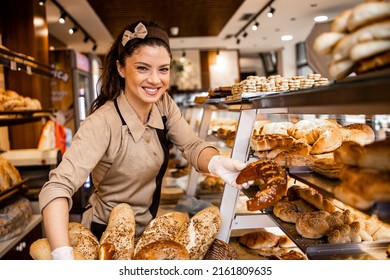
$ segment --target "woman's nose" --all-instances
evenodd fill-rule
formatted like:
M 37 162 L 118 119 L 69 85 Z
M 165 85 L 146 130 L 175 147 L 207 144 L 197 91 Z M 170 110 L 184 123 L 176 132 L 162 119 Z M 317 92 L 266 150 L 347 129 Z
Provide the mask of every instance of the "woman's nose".
M 147 80 L 150 83 L 155 84 L 160 82 L 161 80 L 157 72 L 154 71 L 153 70 Z

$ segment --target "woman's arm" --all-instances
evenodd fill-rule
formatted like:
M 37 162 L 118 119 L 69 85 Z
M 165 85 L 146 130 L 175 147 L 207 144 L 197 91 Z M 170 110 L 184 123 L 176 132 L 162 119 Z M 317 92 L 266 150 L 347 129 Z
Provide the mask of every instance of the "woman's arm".
M 55 199 L 48 204 L 42 211 L 45 230 L 49 241 L 50 246 L 52 251 L 60 247 L 69 246 L 70 248 L 69 229 L 68 231 L 69 221 L 69 213 L 68 200 L 65 198 L 61 197 Z
M 198 158 L 198 166 L 201 172 L 207 173 L 210 172 L 208 168 L 209 163 L 212 157 L 216 155 L 219 155 L 219 151 L 214 148 L 208 147 L 204 149 L 203 149 L 200 154 Z

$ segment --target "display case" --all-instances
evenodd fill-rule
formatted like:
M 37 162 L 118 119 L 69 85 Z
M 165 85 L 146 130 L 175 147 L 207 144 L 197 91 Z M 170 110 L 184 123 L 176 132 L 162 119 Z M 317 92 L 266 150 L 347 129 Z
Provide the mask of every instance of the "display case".
M 259 115 L 281 119 L 289 120 L 289 118 L 298 116 L 303 117 L 308 115 L 318 117 L 323 115 L 334 118 L 341 122 L 353 121 L 357 119 L 370 125 L 377 134 L 376 137 L 388 137 L 388 130 L 390 110 L 390 96 L 387 92 L 390 84 L 390 74 L 388 70 L 360 76 L 350 77 L 340 81 L 336 81 L 327 86 L 295 91 L 253 95 L 249 98 L 227 102 L 217 101 L 214 105 L 212 100 L 204 106 L 214 109 L 227 108 L 239 111 L 239 119 L 231 157 L 246 162 L 253 160 L 250 150 L 250 139 L 256 121 Z M 308 242 L 299 237 L 293 229 L 272 214 L 272 208 L 243 214 L 237 213 L 237 203 L 242 192 L 226 184 L 219 204 L 222 217 L 222 224 L 217 238 L 229 242 L 233 230 L 264 228 L 277 226 L 282 229 L 297 245 L 303 251 L 312 259 L 329 258 L 344 258 L 345 254 L 358 256 L 365 255 L 369 252 L 375 259 L 384 257 L 385 247 L 390 241 L 369 243 L 351 244 L 340 246 L 329 246 L 332 244 L 324 244 L 323 240 Z M 332 196 L 332 181 L 323 180 L 314 174 L 297 169 L 287 169 L 289 177 L 319 190 L 326 195 Z M 388 216 L 389 207 L 384 207 L 382 211 L 383 217 Z M 255 192 L 245 191 L 247 197 L 253 196 Z M 378 214 L 374 208 L 369 214 Z M 381 125 L 381 136 L 377 133 Z M 204 118 L 208 118 L 208 114 L 204 114 Z

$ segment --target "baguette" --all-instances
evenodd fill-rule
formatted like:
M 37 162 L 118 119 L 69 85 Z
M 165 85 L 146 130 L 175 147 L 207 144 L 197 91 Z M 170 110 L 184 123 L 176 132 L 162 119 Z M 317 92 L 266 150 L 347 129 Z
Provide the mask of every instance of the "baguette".
M 114 245 L 115 249 L 115 252 L 113 256 L 113 260 L 128 260 L 132 259 L 134 251 L 135 227 L 135 220 L 133 211 L 130 205 L 125 203 L 121 203 L 114 207 L 111 211 L 108 224 L 106 229 L 103 233 L 100 240 L 100 244 L 104 244 L 106 243 Z
M 31 257 L 35 260 L 52 260 L 51 253 L 51 249 L 47 238 L 42 238 L 33 242 L 30 246 L 30 250 L 29 252 Z M 77 260 L 86 260 L 86 259 L 83 255 L 74 248 L 73 247 L 74 259 Z
M 195 214 L 194 216 L 181 227 L 176 237 L 175 241 L 183 245 L 187 250 L 189 254 L 191 260 L 201 260 L 205 255 L 207 251 L 216 238 L 218 234 L 222 221 L 221 216 L 219 210 L 216 206 L 210 206 Z

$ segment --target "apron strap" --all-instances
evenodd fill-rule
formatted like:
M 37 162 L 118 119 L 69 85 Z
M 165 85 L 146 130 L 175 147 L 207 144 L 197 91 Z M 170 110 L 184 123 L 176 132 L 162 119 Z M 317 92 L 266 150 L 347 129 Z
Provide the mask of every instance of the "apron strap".
M 169 142 L 167 138 L 167 130 L 166 123 L 167 119 L 166 116 L 162 116 L 162 120 L 164 125 L 164 130 L 156 129 L 159 140 L 164 152 L 164 160 L 156 178 L 156 189 L 153 195 L 152 205 L 150 206 L 149 210 L 153 218 L 156 217 L 160 201 L 162 181 L 168 166 L 169 156 Z M 114 104 L 117 112 L 121 119 L 122 125 L 127 125 L 120 111 L 118 106 L 117 99 L 115 99 Z

